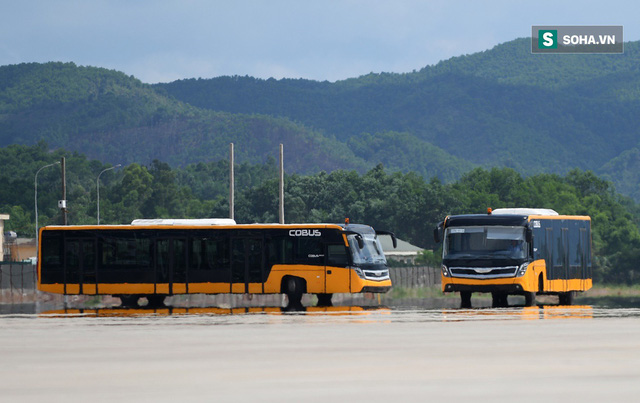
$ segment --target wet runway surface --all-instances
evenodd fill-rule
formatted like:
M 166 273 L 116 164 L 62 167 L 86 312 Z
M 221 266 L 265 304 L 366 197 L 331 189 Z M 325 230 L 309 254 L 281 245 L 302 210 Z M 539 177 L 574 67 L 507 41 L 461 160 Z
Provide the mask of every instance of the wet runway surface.
M 495 309 L 432 309 L 344 306 L 324 308 L 308 307 L 303 311 L 289 312 L 279 307 L 230 308 L 226 307 L 146 309 L 56 309 L 34 314 L 12 314 L 0 316 L 0 395 L 6 401 L 242 401 L 293 402 L 392 401 L 541 401 L 635 401 L 640 390 L 640 308 L 614 309 L 586 306 L 548 306 Z

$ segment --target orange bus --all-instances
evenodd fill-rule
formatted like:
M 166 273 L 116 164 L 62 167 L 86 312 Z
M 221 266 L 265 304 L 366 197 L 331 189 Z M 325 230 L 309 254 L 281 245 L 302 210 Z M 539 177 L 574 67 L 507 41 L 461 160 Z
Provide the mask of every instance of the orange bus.
M 332 293 L 387 292 L 391 286 L 388 265 L 376 235 L 384 233 L 396 238 L 390 232 L 375 231 L 371 226 L 354 224 L 260 224 L 242 225 L 228 219 L 206 219 L 202 220 L 134 220 L 131 225 L 74 226 L 48 226 L 41 229 L 38 256 L 38 289 L 46 292 L 70 295 L 114 295 L 120 297 L 124 306 L 136 306 L 139 298 L 146 297 L 151 305 L 162 305 L 166 296 L 197 293 L 211 294 L 228 293 L 266 294 L 285 293 L 291 304 L 299 304 L 304 293 L 316 294 L 320 305 L 330 305 Z
M 487 214 L 455 215 L 446 217 L 433 232 L 436 242 L 443 241 L 442 292 L 460 292 L 462 307 L 470 307 L 472 292 L 492 293 L 493 306 L 507 306 L 507 295 L 524 295 L 526 306 L 535 305 L 536 294 L 558 294 L 560 305 L 572 305 L 575 293 L 585 291 L 592 287 L 591 235 L 591 217 L 562 215 L 550 209 L 489 209 Z

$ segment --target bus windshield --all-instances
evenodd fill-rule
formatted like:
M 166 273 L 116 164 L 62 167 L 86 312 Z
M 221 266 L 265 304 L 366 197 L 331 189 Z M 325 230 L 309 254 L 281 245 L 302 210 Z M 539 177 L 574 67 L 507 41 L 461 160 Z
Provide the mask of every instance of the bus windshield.
M 366 264 L 378 264 L 380 263 L 385 264 L 387 263 L 379 240 L 372 234 L 362 234 L 363 242 L 363 248 L 359 247 L 355 235 L 349 235 L 348 238 L 350 251 L 353 259 L 353 263 L 357 265 Z
M 446 229 L 443 256 L 444 259 L 493 259 L 497 258 L 516 259 L 525 259 L 528 248 L 528 245 L 525 240 L 525 229 L 521 227 L 493 226 L 470 226 L 468 227 L 451 227 Z

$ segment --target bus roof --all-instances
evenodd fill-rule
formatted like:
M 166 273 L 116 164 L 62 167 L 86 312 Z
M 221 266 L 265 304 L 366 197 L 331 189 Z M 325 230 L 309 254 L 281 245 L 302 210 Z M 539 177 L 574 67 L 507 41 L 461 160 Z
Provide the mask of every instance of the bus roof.
M 530 215 L 551 216 L 555 216 L 559 215 L 555 210 L 542 208 L 500 208 L 496 209 L 493 209 L 492 214 L 497 215 Z
M 590 216 L 566 215 L 560 215 L 558 213 L 549 215 L 541 215 L 533 214 L 529 215 L 523 214 L 469 214 L 448 216 L 444 223 L 444 227 L 457 226 L 484 226 L 488 225 L 509 226 L 527 226 L 531 220 L 585 220 L 590 221 Z
M 194 229 L 208 226 L 205 224 L 190 224 L 184 223 L 164 224 L 158 224 L 148 223 L 142 224 L 141 222 L 134 225 L 127 224 L 105 225 L 52 225 L 40 228 L 40 230 L 75 230 L 79 229 L 86 230 L 117 230 L 154 229 L 170 227 L 177 229 Z M 208 225 L 220 229 L 254 229 L 281 228 L 285 229 L 290 228 L 298 228 L 302 229 L 307 228 L 330 228 L 343 230 L 344 226 L 340 224 L 326 223 L 294 223 L 290 224 L 268 223 L 238 224 L 234 224 L 230 225 Z
M 158 225 L 181 226 L 200 226 L 223 225 L 223 226 L 236 225 L 235 220 L 228 218 L 208 218 L 204 219 L 136 219 L 131 222 L 131 225 L 138 226 L 154 226 Z

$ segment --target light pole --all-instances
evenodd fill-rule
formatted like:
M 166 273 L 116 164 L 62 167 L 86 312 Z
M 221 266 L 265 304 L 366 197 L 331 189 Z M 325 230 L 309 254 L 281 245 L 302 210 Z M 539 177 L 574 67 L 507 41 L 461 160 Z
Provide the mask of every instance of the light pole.
M 35 204 L 35 219 L 36 241 L 36 249 L 38 246 L 39 229 L 38 226 L 38 207 L 37 202 L 38 198 L 37 193 L 37 179 L 39 172 L 45 168 L 60 164 L 60 162 L 58 161 L 51 164 L 46 165 L 42 167 L 36 172 L 34 180 L 34 184 Z
M 99 185 L 99 180 L 101 175 L 105 172 L 116 168 L 121 166 L 121 164 L 117 164 L 117 165 L 105 169 L 100 172 L 98 176 L 96 181 L 97 187 L 97 223 L 99 226 L 100 222 L 100 206 Z

